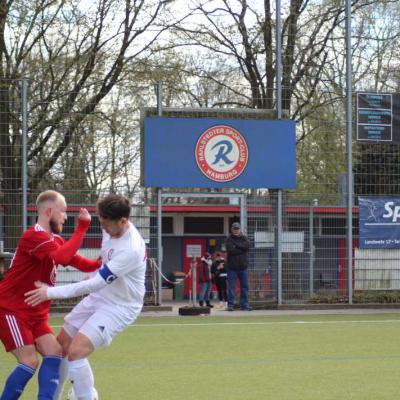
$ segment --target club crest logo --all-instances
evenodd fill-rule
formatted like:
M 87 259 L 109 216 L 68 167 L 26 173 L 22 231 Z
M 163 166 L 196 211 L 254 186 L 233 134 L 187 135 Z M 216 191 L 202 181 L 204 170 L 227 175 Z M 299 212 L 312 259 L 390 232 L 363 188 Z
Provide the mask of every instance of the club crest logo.
M 197 142 L 195 150 L 195 158 L 198 166 L 202 173 L 208 178 L 214 181 L 221 182 L 228 182 L 233 180 L 240 176 L 246 167 L 248 160 L 248 146 L 243 136 L 235 129 L 229 126 L 223 125 L 216 125 L 203 132 Z

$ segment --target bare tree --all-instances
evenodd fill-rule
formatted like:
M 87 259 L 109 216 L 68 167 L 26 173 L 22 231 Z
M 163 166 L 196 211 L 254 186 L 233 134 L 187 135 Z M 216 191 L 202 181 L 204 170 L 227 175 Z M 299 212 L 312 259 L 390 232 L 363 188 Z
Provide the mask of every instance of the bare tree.
M 0 156 L 1 186 L 5 211 L 6 247 L 12 248 L 20 231 L 20 212 L 15 212 L 21 192 L 21 157 L 19 103 L 20 91 L 19 79 L 26 77 L 30 80 L 30 116 L 28 145 L 29 187 L 32 192 L 39 187 L 46 174 L 51 171 L 78 135 L 86 132 L 78 129 L 86 117 L 94 112 L 100 103 L 123 77 L 124 69 L 128 62 L 144 55 L 169 25 L 164 21 L 159 21 L 162 10 L 168 18 L 166 10 L 169 0 L 97 0 L 90 3 L 73 0 L 39 0 L 28 2 L 21 0 L 0 0 Z M 14 212 L 9 212 L 11 206 Z
M 331 149 L 326 155 L 331 155 L 333 150 L 337 151 L 340 160 L 329 157 L 331 163 L 326 160 L 318 171 L 318 177 L 327 180 L 325 187 L 320 186 L 320 190 L 326 190 L 328 197 L 338 190 L 338 172 L 344 170 L 344 136 L 345 116 L 344 112 L 345 88 L 345 58 L 344 3 L 330 0 L 322 2 L 299 0 L 290 0 L 282 4 L 282 63 L 283 67 L 282 86 L 283 109 L 288 112 L 284 115 L 298 121 L 297 135 L 302 152 L 323 147 L 323 142 L 327 140 L 325 149 Z M 207 106 L 259 108 L 274 109 L 276 80 L 275 65 L 275 17 L 274 2 L 269 1 L 259 2 L 247 0 L 223 0 L 210 2 L 193 0 L 189 3 L 194 11 L 195 19 L 189 19 L 177 29 L 178 44 L 196 46 L 200 55 L 193 57 L 192 68 L 184 71 L 188 76 L 195 77 L 197 82 L 210 82 L 209 87 L 219 87 L 222 96 L 206 101 Z M 364 87 L 366 81 L 374 91 L 394 87 L 398 60 L 397 52 L 399 35 L 397 2 L 382 0 L 355 0 L 352 5 L 353 15 L 353 60 L 354 72 L 353 81 L 356 89 Z M 321 160 L 323 154 L 319 153 L 312 158 L 301 163 L 309 172 L 313 170 L 312 160 Z M 199 95 L 193 97 L 199 105 L 203 104 L 201 92 L 192 84 L 193 93 Z M 303 190 L 307 191 L 306 182 L 302 179 Z M 300 171 L 300 177 L 304 177 L 306 171 Z M 326 134 L 330 130 L 332 137 Z
M 81 128 L 92 131 L 83 135 L 86 139 L 81 145 L 82 150 L 86 151 L 84 168 L 88 183 L 91 188 L 97 195 L 99 191 L 106 190 L 114 192 L 123 192 L 132 198 L 140 185 L 140 168 L 139 164 L 140 154 L 140 140 L 138 116 L 138 111 L 135 104 L 132 104 L 126 91 L 121 88 L 110 96 L 107 103 L 99 115 L 94 116 L 94 123 Z
M 240 78 L 230 84 L 231 91 L 245 94 L 247 98 L 246 107 L 273 109 L 275 98 L 275 56 L 274 35 L 275 23 L 271 1 L 264 1 L 262 6 L 257 6 L 255 2 L 244 0 L 231 1 L 223 0 L 217 2 L 191 2 L 198 13 L 203 16 L 199 23 L 193 21 L 180 27 L 178 34 L 183 42 L 198 46 L 208 52 L 211 57 L 219 57 L 226 63 L 235 68 Z M 310 71 L 326 52 L 325 45 L 333 30 L 340 22 L 343 17 L 343 7 L 336 2 L 329 3 L 325 2 L 319 6 L 315 5 L 313 11 L 304 12 L 307 8 L 312 9 L 307 0 L 291 0 L 283 19 L 282 35 L 282 54 L 283 74 L 282 78 L 283 96 L 283 109 L 291 110 L 291 99 L 299 81 L 310 75 Z M 215 79 L 204 71 L 204 75 L 211 80 Z M 248 91 L 242 90 L 247 85 Z

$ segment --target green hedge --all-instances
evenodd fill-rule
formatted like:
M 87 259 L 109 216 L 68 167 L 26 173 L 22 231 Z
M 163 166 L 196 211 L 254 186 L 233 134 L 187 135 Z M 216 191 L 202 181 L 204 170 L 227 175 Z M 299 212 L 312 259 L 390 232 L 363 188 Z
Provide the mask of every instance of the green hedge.
M 366 303 L 400 303 L 400 291 L 356 291 L 353 295 L 353 303 L 363 304 Z M 308 303 L 317 304 L 333 304 L 348 303 L 348 296 L 332 293 L 316 293 L 307 300 Z

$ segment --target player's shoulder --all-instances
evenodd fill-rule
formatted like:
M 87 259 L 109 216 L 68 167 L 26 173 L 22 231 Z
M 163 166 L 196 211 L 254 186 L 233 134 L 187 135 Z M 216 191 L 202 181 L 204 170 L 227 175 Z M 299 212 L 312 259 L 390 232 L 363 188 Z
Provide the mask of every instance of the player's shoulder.
M 134 248 L 141 247 L 143 240 L 143 239 L 136 227 L 135 227 L 131 222 L 128 230 L 124 236 L 124 240 L 126 241 L 125 246 L 130 246 L 128 247 Z
M 40 225 L 36 224 L 36 225 L 30 227 L 24 231 L 19 240 L 18 245 L 19 249 L 25 251 L 30 251 L 38 246 L 42 243 L 48 242 L 53 239 L 51 237 Z
M 145 248 L 145 244 L 140 234 L 132 224 L 128 233 L 121 239 L 116 247 L 119 257 L 124 258 L 128 262 L 130 261 L 134 263 L 137 263 L 139 259 L 143 259 L 143 254 L 146 250 Z
M 50 237 L 49 233 L 44 230 L 39 224 L 35 224 L 35 225 L 30 227 L 23 233 L 22 238 L 29 239 L 34 238 L 38 238 L 49 239 Z
M 138 241 L 143 241 L 142 235 L 141 234 L 135 226 L 131 223 L 130 226 L 130 230 L 132 234 L 136 239 L 141 239 Z

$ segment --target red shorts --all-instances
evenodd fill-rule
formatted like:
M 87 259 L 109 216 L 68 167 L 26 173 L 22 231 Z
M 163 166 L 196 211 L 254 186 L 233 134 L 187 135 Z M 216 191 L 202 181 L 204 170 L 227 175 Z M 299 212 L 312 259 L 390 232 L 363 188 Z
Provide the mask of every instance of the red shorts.
M 0 313 L 0 338 L 7 352 L 8 352 L 27 345 L 34 345 L 37 338 L 38 338 L 46 334 L 54 334 L 47 320 L 41 319 L 22 319 L 10 313 Z

